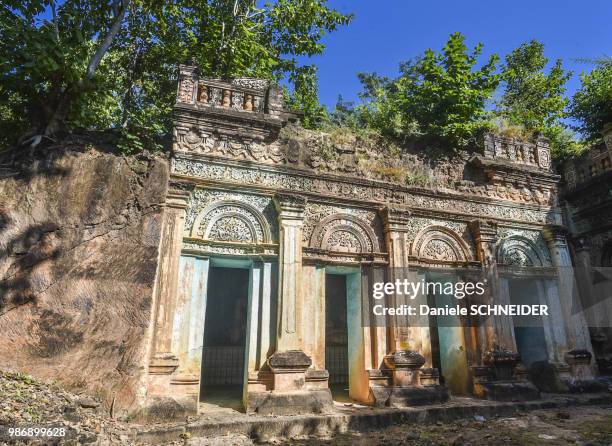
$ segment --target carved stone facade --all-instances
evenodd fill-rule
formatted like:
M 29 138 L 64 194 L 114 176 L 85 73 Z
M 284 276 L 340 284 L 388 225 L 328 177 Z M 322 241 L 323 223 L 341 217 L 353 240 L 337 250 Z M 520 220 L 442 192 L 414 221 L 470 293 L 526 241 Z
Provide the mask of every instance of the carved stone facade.
M 397 275 L 400 269 L 412 268 L 424 278 L 435 271 L 483 273 L 493 281 L 490 300 L 497 303 L 504 277 L 512 277 L 525 267 L 540 268 L 545 281 L 554 280 L 551 257 L 543 233 L 548 226 L 562 224 L 561 212 L 554 199 L 559 178 L 551 172 L 549 149 L 545 140 L 522 144 L 488 136 L 481 152 L 468 162 L 486 181 L 472 189 L 438 190 L 410 187 L 363 177 L 358 171 L 354 148 L 338 146 L 332 159 L 324 160 L 295 142 L 279 141 L 279 131 L 293 117 L 283 110 L 280 90 L 264 81 L 246 78 L 230 82 L 199 78 L 195 68 L 182 66 L 175 110 L 174 149 L 171 167 L 173 180 L 192 185 L 183 207 L 166 218 L 182 222 L 169 229 L 174 240 L 182 237 L 182 249 L 169 252 L 179 276 L 178 285 L 166 285 L 164 298 L 175 313 L 171 327 L 169 318 L 164 319 L 161 353 L 172 358 L 172 367 L 158 368 L 150 386 L 151 405 L 160 395 L 190 402 L 188 411 L 197 405 L 201 377 L 204 312 L 197 302 L 206 302 L 209 269 L 217 265 L 237 265 L 250 270 L 243 404 L 248 412 L 279 413 L 291 394 L 293 411 L 326 411 L 331 403 L 325 359 L 325 274 L 340 274 L 346 276 L 350 374 L 349 391 L 351 398 L 374 405 L 402 405 L 445 400 L 447 392 L 439 383 L 429 331 L 437 327 L 398 326 L 380 327 L 362 325 L 362 295 L 373 282 Z M 484 359 L 500 357 L 497 341 L 513 338 L 511 321 L 490 323 L 485 330 L 471 330 L 466 320 L 461 337 L 477 336 L 466 345 L 465 379 L 480 389 L 499 378 L 493 371 L 498 364 Z M 510 341 L 504 348 L 517 358 L 517 346 Z M 549 340 L 550 357 L 562 347 Z M 563 348 L 591 349 L 590 345 L 563 345 Z M 517 380 L 512 369 L 506 379 Z M 163 284 L 165 269 L 157 279 Z
M 603 144 L 593 147 L 580 157 L 566 161 L 563 166 L 565 185 L 562 196 L 566 212 L 566 220 L 571 231 L 573 254 L 578 271 L 585 275 L 592 275 L 592 271 L 605 275 L 612 267 L 612 123 L 603 128 Z M 612 317 L 612 306 L 608 300 L 592 305 L 587 314 L 597 362 L 601 373 L 612 374 L 612 330 L 609 322 Z

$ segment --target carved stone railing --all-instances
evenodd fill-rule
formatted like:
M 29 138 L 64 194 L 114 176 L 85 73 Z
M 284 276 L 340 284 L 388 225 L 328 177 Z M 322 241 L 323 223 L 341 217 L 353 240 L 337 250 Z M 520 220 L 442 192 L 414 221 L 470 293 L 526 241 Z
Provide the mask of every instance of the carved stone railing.
M 579 157 L 572 159 L 566 161 L 563 166 L 563 174 L 566 184 L 567 190 L 573 190 L 588 183 L 604 174 L 612 171 L 612 123 L 603 128 L 604 144 L 592 147 L 585 153 Z
M 484 138 L 484 154 L 485 158 L 509 161 L 513 163 L 520 164 L 531 167 L 535 167 L 547 171 L 551 169 L 551 161 L 549 141 L 545 138 L 541 136 L 537 137 L 534 141 L 525 141 L 514 138 L 509 138 L 487 133 Z
M 224 108 L 243 112 L 277 114 L 282 111 L 282 96 L 279 89 L 266 80 L 250 78 L 236 78 L 229 81 L 211 78 L 200 78 L 197 68 L 192 66 L 180 65 L 179 83 L 177 95 L 177 104 L 194 105 L 198 108 L 205 107 Z

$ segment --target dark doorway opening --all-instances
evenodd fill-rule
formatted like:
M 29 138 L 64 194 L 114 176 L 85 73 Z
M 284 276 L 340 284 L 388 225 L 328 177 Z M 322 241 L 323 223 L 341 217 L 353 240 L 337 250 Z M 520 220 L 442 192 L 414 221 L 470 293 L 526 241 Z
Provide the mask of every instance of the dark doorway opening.
M 438 322 L 436 316 L 430 315 L 428 317 L 430 336 L 432 360 L 432 367 L 437 369 L 439 373 L 439 380 L 440 384 L 445 385 L 444 373 L 442 369 L 440 346 L 440 342 L 438 330 Z M 436 307 L 436 302 L 435 295 L 431 293 L 427 295 L 427 305 L 431 308 Z
M 244 377 L 249 273 L 248 269 L 217 267 L 211 267 L 209 271 L 209 281 L 207 295 L 201 375 L 200 401 L 214 404 L 235 409 L 242 409 L 242 397 Z
M 513 316 L 514 333 L 518 351 L 521 357 L 523 363 L 528 369 L 535 361 L 545 361 L 548 359 L 543 322 L 541 316 L 522 316 Z M 523 279 L 516 279 L 509 282 L 510 296 L 510 300 L 512 304 L 519 305 L 523 304 L 528 305 L 540 304 L 537 284 L 535 280 Z
M 345 275 L 331 274 L 326 274 L 326 284 L 325 294 L 326 298 L 325 307 L 326 324 L 325 329 L 325 366 L 329 373 L 329 386 L 335 400 L 349 400 L 348 342 L 347 307 L 347 284 Z

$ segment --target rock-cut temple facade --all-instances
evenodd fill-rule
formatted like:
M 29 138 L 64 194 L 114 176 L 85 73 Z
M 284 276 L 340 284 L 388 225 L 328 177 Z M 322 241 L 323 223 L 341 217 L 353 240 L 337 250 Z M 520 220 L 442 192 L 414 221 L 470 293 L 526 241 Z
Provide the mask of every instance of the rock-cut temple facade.
M 197 413 L 199 402 L 233 396 L 248 414 L 325 413 L 339 397 L 375 406 L 402 406 L 445 401 L 451 394 L 503 400 L 539 398 L 530 370 L 535 362 L 545 363 L 557 383 L 592 380 L 597 371 L 591 336 L 584 314 L 572 308 L 571 277 L 560 272 L 572 269 L 571 238 L 559 199 L 560 176 L 553 171 L 546 139 L 521 142 L 490 135 L 483 140 L 480 151 L 464 161 L 474 180 L 454 190 L 409 186 L 365 177 L 355 167 L 360 160 L 350 144 L 340 147 L 332 158 L 319 156 L 298 140 L 279 140 L 279 133 L 296 116 L 284 110 L 280 88 L 256 79 L 219 80 L 199 77 L 196 67 L 181 66 L 176 102 L 171 173 L 163 216 L 162 236 L 155 290 L 155 314 L 147 369 L 146 404 L 150 413 Z M 368 295 L 375 281 L 394 281 L 408 270 L 420 281 L 457 281 L 479 276 L 487 283 L 482 301 L 488 304 L 547 304 L 550 314 L 531 327 L 521 326 L 511 315 L 459 316 L 450 324 L 413 324 L 393 317 L 381 323 L 367 323 Z M 390 307 L 402 304 L 402 296 L 390 294 L 383 299 Z M 441 296 L 421 295 L 414 303 L 426 303 Z

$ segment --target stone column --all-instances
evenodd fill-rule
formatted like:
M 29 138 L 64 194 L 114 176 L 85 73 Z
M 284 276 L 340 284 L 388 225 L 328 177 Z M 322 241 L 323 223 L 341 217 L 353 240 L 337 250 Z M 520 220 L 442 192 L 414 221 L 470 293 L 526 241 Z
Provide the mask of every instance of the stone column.
M 178 366 L 178 359 L 172 349 L 172 335 L 174 312 L 177 296 L 179 265 L 187 205 L 194 185 L 181 182 L 171 182 L 167 193 L 162 226 L 162 234 L 160 242 L 159 260 L 155 288 L 155 328 L 153 336 L 153 345 L 149 367 L 149 373 L 153 375 L 162 374 L 171 374 Z
M 278 212 L 279 232 L 279 287 L 278 302 L 279 314 L 277 336 L 277 350 L 282 352 L 301 349 L 300 334 L 297 327 L 299 294 L 302 292 L 302 237 L 303 215 L 307 199 L 297 195 L 283 194 L 276 194 L 274 201 Z
M 191 193 L 194 188 L 193 184 L 181 182 L 171 182 L 166 197 L 166 201 L 163 215 L 158 264 L 154 294 L 154 327 L 152 337 L 152 345 L 148 367 L 149 377 L 147 388 L 147 393 L 150 400 L 147 404 L 149 416 L 155 416 L 156 404 L 154 400 L 172 395 L 173 378 L 179 366 L 178 352 L 173 350 L 173 324 L 177 302 L 179 266 L 186 212 Z
M 520 364 L 520 359 L 513 334 L 512 318 L 507 316 L 492 316 L 483 316 L 479 322 L 478 329 L 478 345 L 474 357 L 477 363 L 472 366 L 474 393 L 479 396 L 497 400 L 530 399 L 539 398 L 539 393 L 535 387 L 529 383 L 522 383 L 516 382 L 516 367 Z M 508 304 L 509 298 L 505 282 L 500 281 L 497 266 L 496 252 L 497 234 L 497 224 L 491 221 L 479 220 L 472 220 L 469 225 L 477 247 L 477 256 L 482 265 L 485 283 L 485 292 L 482 303 L 486 305 L 497 304 Z
M 383 376 L 389 376 L 385 387 L 381 386 L 381 378 L 370 372 L 370 386 L 376 405 L 403 406 L 426 404 L 445 401 L 448 397 L 447 389 L 439 384 L 437 370 L 432 368 L 431 349 L 428 320 L 415 316 L 389 318 L 389 328 L 388 354 L 384 356 L 381 367 Z M 420 280 L 416 270 L 410 272 L 409 265 L 408 238 L 410 211 L 386 207 L 381 211 L 389 259 L 388 282 L 407 280 L 413 282 Z M 403 295 L 392 295 L 387 303 L 389 307 L 398 306 L 404 304 L 414 306 L 427 303 L 426 296 L 418 296 L 415 300 Z
M 499 278 L 497 266 L 496 252 L 497 234 L 497 225 L 493 221 L 475 220 L 469 223 L 476 244 L 478 260 L 482 263 L 484 280 L 486 280 L 484 300 L 485 305 L 497 303 L 508 304 L 505 300 L 509 300 L 505 288 Z M 481 332 L 484 336 L 479 342 L 482 355 L 497 349 L 500 349 L 516 353 L 516 346 L 513 334 L 511 318 L 490 316 L 483 321 Z
M 559 301 L 563 317 L 568 351 L 564 355 L 565 360 L 569 365 L 573 376 L 582 380 L 589 380 L 593 378 L 591 366 L 592 348 L 588 327 L 583 312 L 578 310 L 582 308 L 578 296 L 574 296 L 574 277 L 571 258 L 567 242 L 565 228 L 551 225 L 547 227 L 544 233 L 548 244 L 553 265 L 557 270 Z M 585 262 L 585 254 L 581 253 L 579 261 Z M 585 277 L 586 283 L 590 283 L 590 277 Z M 589 271 L 588 267 L 585 272 Z
M 393 282 L 397 280 L 409 279 L 404 268 L 408 268 L 408 224 L 410 213 L 408 210 L 399 210 L 387 207 L 383 209 L 382 215 L 385 237 L 389 258 L 389 268 L 387 281 Z M 410 349 L 418 349 L 416 345 L 409 345 L 415 343 L 412 337 L 413 333 L 409 326 L 408 316 L 398 317 L 388 320 L 389 324 L 389 328 L 388 351 L 391 352 Z M 389 306 L 397 306 L 408 302 L 401 301 L 403 296 L 392 295 L 388 301 Z M 420 333 L 415 333 L 417 337 L 420 345 Z
M 298 195 L 288 194 L 275 194 L 274 201 L 278 212 L 279 232 L 279 271 L 278 300 L 278 319 L 276 345 L 276 352 L 269 357 L 266 364 L 272 375 L 272 388 L 270 392 L 256 391 L 248 393 L 247 411 L 260 414 L 317 413 L 324 412 L 331 409 L 333 403 L 329 389 L 315 386 L 307 386 L 307 372 L 313 361 L 303 350 L 300 325 L 301 318 L 298 312 L 299 303 L 302 302 L 303 285 L 302 280 L 302 228 L 306 199 Z M 326 382 L 326 376 L 319 379 Z M 309 376 L 311 381 L 317 377 Z

